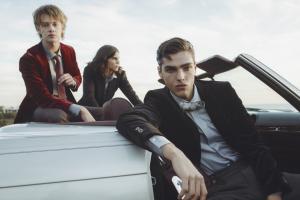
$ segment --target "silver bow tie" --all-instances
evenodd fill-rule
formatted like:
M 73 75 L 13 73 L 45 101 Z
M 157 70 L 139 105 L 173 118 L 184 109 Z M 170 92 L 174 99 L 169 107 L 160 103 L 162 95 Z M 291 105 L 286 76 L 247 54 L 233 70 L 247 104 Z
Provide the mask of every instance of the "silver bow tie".
M 206 108 L 205 107 L 205 102 L 200 100 L 201 101 L 189 102 L 180 102 L 179 107 L 180 105 L 180 107 L 183 111 L 187 111 L 188 112 L 197 110 L 202 109 Z

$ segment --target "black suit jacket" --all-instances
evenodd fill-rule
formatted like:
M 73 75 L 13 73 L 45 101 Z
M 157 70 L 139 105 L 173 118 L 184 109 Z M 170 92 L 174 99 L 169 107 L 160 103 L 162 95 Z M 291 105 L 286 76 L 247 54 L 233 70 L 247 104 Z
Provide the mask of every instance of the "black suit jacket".
M 120 73 L 117 73 L 117 78 L 116 78 L 109 82 L 108 87 L 105 94 L 105 79 L 98 70 L 94 69 L 91 65 L 84 68 L 83 83 L 83 94 L 82 98 L 77 102 L 81 105 L 88 106 L 100 107 L 107 101 L 111 99 L 114 95 L 117 89 L 120 88 L 121 90 L 133 105 L 138 105 L 136 104 L 142 103 L 134 91 L 127 78 L 124 70 L 120 70 Z
M 201 100 L 205 101 L 206 110 L 212 121 L 229 146 L 240 154 L 253 168 L 259 181 L 261 182 L 266 195 L 275 192 L 284 191 L 289 187 L 277 168 L 276 163 L 267 147 L 263 145 L 255 129 L 254 124 L 236 93 L 228 82 L 206 81 L 195 80 L 195 84 L 198 90 Z M 161 89 L 149 91 L 145 97 L 144 104 L 135 107 L 134 111 L 121 115 L 117 123 L 117 127 L 120 133 L 136 144 L 147 149 L 145 142 L 151 137 L 155 135 L 163 135 L 167 138 L 186 154 L 195 166 L 199 168 L 201 156 L 200 148 L 200 134 L 195 123 L 180 109 L 178 105 L 172 97 L 167 87 Z M 163 183 L 166 193 L 165 199 L 176 197 L 172 186 L 167 186 Z M 158 173 L 156 160 L 152 160 L 151 167 Z

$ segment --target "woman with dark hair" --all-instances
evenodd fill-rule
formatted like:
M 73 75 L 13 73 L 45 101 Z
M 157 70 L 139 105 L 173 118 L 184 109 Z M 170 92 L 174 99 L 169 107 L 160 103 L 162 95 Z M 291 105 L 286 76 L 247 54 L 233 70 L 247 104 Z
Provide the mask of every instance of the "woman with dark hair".
M 102 105 L 113 97 L 117 89 L 120 88 L 121 90 L 133 105 L 136 105 L 142 103 L 131 86 L 127 79 L 125 71 L 119 66 L 119 52 L 117 48 L 113 46 L 109 45 L 103 45 L 98 51 L 92 61 L 88 63 L 84 70 L 83 79 L 83 94 L 82 98 L 78 102 L 80 105 L 96 107 L 102 107 Z

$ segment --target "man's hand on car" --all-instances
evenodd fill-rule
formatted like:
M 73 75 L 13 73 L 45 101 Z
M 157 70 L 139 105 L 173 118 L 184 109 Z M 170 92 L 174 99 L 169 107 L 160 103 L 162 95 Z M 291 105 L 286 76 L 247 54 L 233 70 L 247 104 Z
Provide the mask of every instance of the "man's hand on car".
M 204 181 L 204 177 L 201 174 L 192 163 L 184 154 L 182 151 L 177 148 L 174 144 L 170 143 L 163 146 L 162 150 L 164 157 L 171 161 L 174 170 L 176 174 L 182 181 L 182 189 L 178 196 L 178 199 L 190 200 L 205 200 L 207 195 L 207 189 Z

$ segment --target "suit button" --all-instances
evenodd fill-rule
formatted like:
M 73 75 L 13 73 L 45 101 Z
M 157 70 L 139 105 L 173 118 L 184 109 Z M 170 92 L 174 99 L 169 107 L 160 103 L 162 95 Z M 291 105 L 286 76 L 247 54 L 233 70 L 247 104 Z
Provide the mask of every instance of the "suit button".
M 143 133 L 144 130 L 142 128 L 138 127 L 136 127 L 135 130 L 136 131 L 139 133 Z

